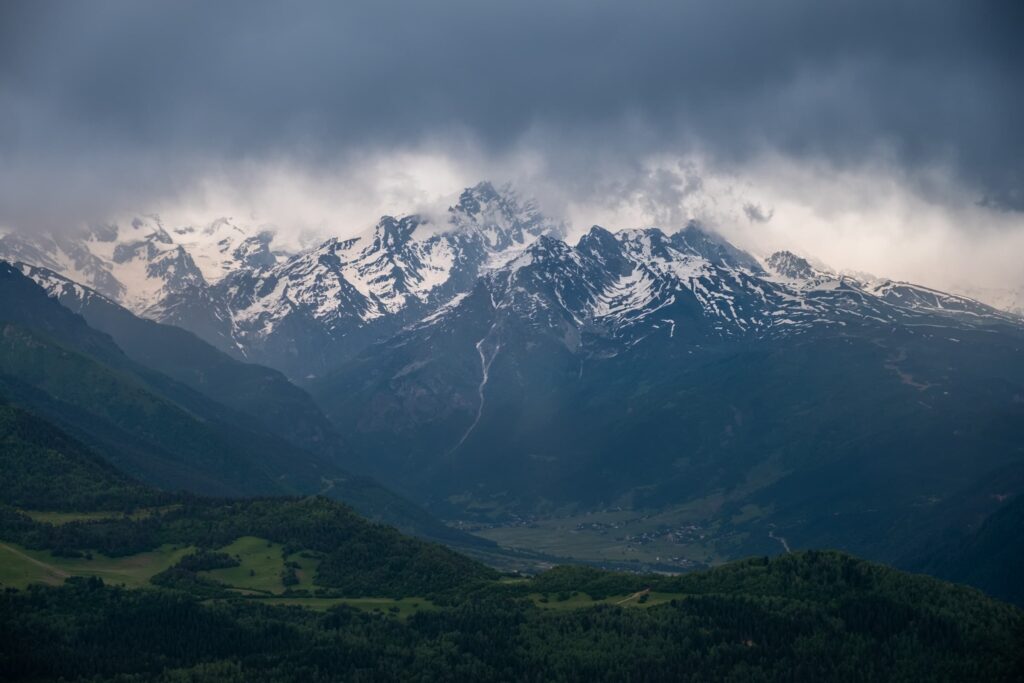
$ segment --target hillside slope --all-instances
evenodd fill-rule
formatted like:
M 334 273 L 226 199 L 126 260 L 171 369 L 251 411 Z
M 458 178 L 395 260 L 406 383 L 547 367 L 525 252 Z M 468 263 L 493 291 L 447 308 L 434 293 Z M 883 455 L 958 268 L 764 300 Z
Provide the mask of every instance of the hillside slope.
M 141 318 L 99 293 L 44 268 L 17 264 L 20 270 L 68 309 L 80 315 L 91 328 L 108 335 L 130 359 L 141 365 L 159 372 L 230 408 L 253 418 L 253 424 L 304 448 L 320 451 L 339 459 L 346 457 L 339 435 L 309 396 L 278 372 L 258 365 L 242 362 L 222 352 L 183 329 Z
M 156 504 L 169 497 L 137 483 L 88 450 L 83 445 L 46 422 L 14 406 L 0 402 L 0 459 L 3 475 L 0 479 L 0 501 L 5 504 L 28 509 L 79 510 L 101 509 L 118 510 L 148 504 Z
M 1024 584 L 1020 576 L 1020 567 L 1024 566 L 1024 497 L 1018 495 L 992 513 L 977 529 L 948 540 L 938 548 L 934 548 L 917 566 L 920 570 L 949 580 L 976 586 L 995 597 L 1024 607 Z
M 0 392 L 7 401 L 29 410 L 62 429 L 132 477 L 169 490 L 182 490 L 217 495 L 324 492 L 355 505 L 372 517 L 387 520 L 413 532 L 462 543 L 482 543 L 472 537 L 443 526 L 420 509 L 367 478 L 350 474 L 328 455 L 310 452 L 265 429 L 254 419 L 128 357 L 110 337 L 94 329 L 10 265 L 0 264 Z M 261 398 L 264 405 L 280 399 Z

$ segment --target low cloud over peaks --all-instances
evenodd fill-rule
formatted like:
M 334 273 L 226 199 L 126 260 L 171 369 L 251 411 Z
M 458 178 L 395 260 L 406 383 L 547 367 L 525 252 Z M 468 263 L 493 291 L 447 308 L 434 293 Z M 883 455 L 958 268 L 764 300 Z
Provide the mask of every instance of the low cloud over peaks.
M 919 198 L 944 206 L 955 201 L 1012 218 L 994 221 L 1005 230 L 1019 230 L 1024 203 L 1024 91 L 1019 84 L 1024 58 L 1018 39 L 1024 12 L 1020 2 L 773 2 L 468 2 L 243 2 L 142 4 L 120 0 L 92 2 L 6 3 L 0 15 L 0 226 L 48 229 L 121 211 L 187 203 L 217 187 L 220 195 L 284 206 L 294 202 L 267 198 L 268 177 L 309 178 L 324 198 L 353 196 L 362 184 L 403 196 L 423 196 L 422 165 L 408 170 L 410 190 L 394 191 L 404 169 L 380 170 L 390 160 L 434 158 L 448 180 L 467 183 L 482 177 L 523 177 L 568 206 L 637 205 L 655 221 L 677 224 L 694 212 L 719 210 L 696 174 L 650 172 L 693 157 L 743 184 L 765 178 L 766 159 L 839 173 L 880 172 Z M 763 199 L 750 200 L 738 217 L 752 225 L 779 223 L 780 207 Z M 306 223 L 336 223 L 338 207 L 321 199 L 305 203 Z

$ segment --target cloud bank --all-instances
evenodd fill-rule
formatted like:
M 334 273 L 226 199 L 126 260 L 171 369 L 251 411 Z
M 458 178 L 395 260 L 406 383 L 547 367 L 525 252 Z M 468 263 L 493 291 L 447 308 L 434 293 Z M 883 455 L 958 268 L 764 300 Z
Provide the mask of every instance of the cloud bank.
M 4 3 L 0 22 L 0 225 L 41 230 L 159 206 L 186 211 L 221 201 L 283 221 L 336 231 L 367 218 L 372 207 L 434 200 L 443 182 L 472 182 L 483 177 L 517 180 L 580 223 L 604 217 L 675 225 L 694 215 L 709 217 L 753 245 L 768 242 L 782 229 L 810 248 L 842 231 L 858 230 L 873 254 L 912 245 L 940 260 L 953 243 L 1011 246 L 1019 244 L 1024 208 L 1024 54 L 1018 37 L 1024 25 L 1024 4 L 1010 0 L 975 2 L 844 1 L 630 2 L 582 1 L 494 3 L 452 1 L 143 3 L 102 0 L 95 2 Z M 992 259 L 1002 248 L 986 246 L 971 257 Z M 996 258 L 997 272 L 1012 272 Z

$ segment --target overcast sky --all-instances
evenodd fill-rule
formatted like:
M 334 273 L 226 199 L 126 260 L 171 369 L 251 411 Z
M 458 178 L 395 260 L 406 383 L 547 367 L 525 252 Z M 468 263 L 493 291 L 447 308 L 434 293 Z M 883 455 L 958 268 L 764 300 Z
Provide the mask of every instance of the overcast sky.
M 0 4 L 0 226 L 30 230 L 49 229 L 154 209 L 184 217 L 229 213 L 278 224 L 285 229 L 350 234 L 381 213 L 428 204 L 479 179 L 512 180 L 581 230 L 596 221 L 614 228 L 656 223 L 672 229 L 695 216 L 756 252 L 787 246 L 840 266 L 950 286 L 962 280 L 1024 287 L 1024 3 L 1016 0 L 660 2 L 535 1 L 399 2 L 50 2 L 42 0 Z

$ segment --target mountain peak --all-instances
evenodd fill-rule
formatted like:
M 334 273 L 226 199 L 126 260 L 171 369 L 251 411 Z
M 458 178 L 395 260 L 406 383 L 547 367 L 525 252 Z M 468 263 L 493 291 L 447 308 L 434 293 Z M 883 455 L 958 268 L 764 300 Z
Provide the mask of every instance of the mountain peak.
M 422 222 L 420 218 L 414 215 L 398 218 L 388 215 L 381 217 L 374 229 L 374 240 L 379 248 L 390 250 L 399 248 L 411 239 L 414 231 Z
M 509 217 L 516 212 L 518 205 L 518 198 L 511 186 L 506 186 L 499 192 L 490 181 L 481 181 L 475 185 L 464 189 L 459 196 L 458 202 L 447 210 L 456 222 L 463 222 L 458 219 L 463 219 L 483 216 L 488 213 L 500 212 L 505 214 Z
M 491 249 L 501 250 L 516 244 L 521 245 L 542 234 L 564 235 L 565 227 L 560 223 L 548 219 L 541 213 L 534 200 L 522 197 L 509 183 L 497 188 L 491 182 L 483 181 L 461 193 L 458 203 L 449 209 L 449 221 L 456 228 L 476 229 L 485 237 Z
M 787 250 L 781 250 L 772 254 L 766 259 L 766 263 L 771 270 L 783 277 L 796 280 L 808 280 L 820 275 L 819 271 L 812 266 L 809 261 Z
M 664 260 L 670 258 L 669 249 L 670 245 L 668 237 L 662 229 L 654 227 L 638 229 L 627 229 L 621 231 L 616 235 L 628 252 L 643 260 L 660 259 Z
M 683 229 L 672 235 L 671 240 L 673 246 L 683 252 L 698 255 L 717 265 L 746 269 L 752 272 L 762 272 L 762 268 L 756 259 L 748 253 L 738 248 L 717 233 L 706 228 L 696 221 L 691 220 Z
M 577 249 L 590 252 L 603 252 L 609 249 L 618 250 L 619 246 L 618 242 L 615 237 L 614 233 L 598 225 L 593 225 L 587 233 L 580 238 L 577 244 Z
M 567 253 L 572 250 L 565 242 L 558 238 L 550 235 L 542 234 L 527 248 L 527 251 L 538 254 L 543 253 Z
M 460 195 L 459 200 L 455 208 L 464 212 L 472 214 L 479 213 L 482 204 L 488 202 L 501 198 L 501 196 L 490 181 L 482 181 L 473 186 L 464 189 Z

